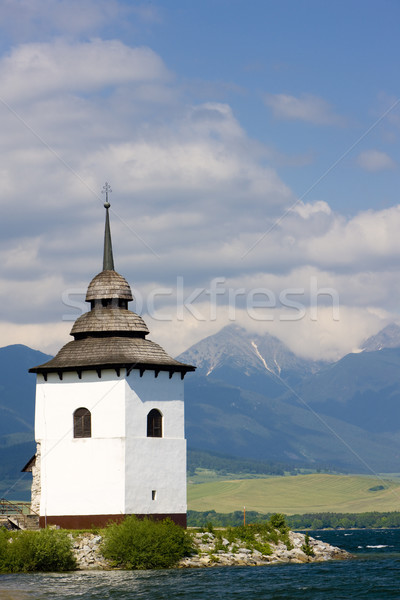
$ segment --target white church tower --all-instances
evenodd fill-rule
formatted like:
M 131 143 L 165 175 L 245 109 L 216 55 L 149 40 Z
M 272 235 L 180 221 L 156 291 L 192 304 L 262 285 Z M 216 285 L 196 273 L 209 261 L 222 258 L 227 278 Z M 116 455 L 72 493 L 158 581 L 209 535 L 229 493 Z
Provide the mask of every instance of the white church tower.
M 103 269 L 89 284 L 86 298 L 91 310 L 76 319 L 71 332 L 74 340 L 66 344 L 53 359 L 29 370 L 37 374 L 35 421 L 36 456 L 33 466 L 32 509 L 39 513 L 41 527 L 52 524 L 67 528 L 84 528 L 104 525 L 111 520 L 121 520 L 126 515 L 149 516 L 159 519 L 167 517 L 186 527 L 186 443 L 184 431 L 184 374 L 196 368 L 174 360 L 158 345 L 146 338 L 149 332 L 143 318 L 127 309 L 133 297 L 129 284 L 114 268 L 109 219 L 108 187 L 106 183 L 106 215 Z

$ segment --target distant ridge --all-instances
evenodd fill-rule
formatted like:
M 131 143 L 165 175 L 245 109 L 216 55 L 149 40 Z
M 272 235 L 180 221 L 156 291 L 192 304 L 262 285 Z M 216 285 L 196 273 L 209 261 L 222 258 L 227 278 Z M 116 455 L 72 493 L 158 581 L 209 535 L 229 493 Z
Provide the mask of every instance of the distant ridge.
M 378 472 L 400 472 L 400 327 L 393 323 L 364 342 L 362 352 L 348 354 L 334 364 L 306 360 L 296 355 L 272 335 L 253 334 L 234 324 L 225 327 L 215 335 L 205 338 L 180 355 L 177 359 L 197 365 L 198 371 L 185 379 L 186 433 L 189 450 L 215 453 L 239 459 L 315 467 L 321 465 L 332 470 L 367 473 L 369 467 Z M 29 475 L 16 487 L 12 487 L 21 475 L 20 470 L 34 452 L 34 417 L 35 375 L 27 373 L 30 367 L 47 361 L 50 356 L 22 345 L 12 345 L 0 349 L 0 493 L 12 488 L 11 500 L 29 498 Z
M 394 323 L 391 323 L 375 335 L 370 337 L 362 344 L 361 349 L 366 352 L 377 351 L 381 350 L 385 348 L 400 348 L 400 326 Z
M 304 359 L 295 355 L 284 343 L 268 333 L 261 335 L 247 332 L 244 328 L 232 324 L 225 327 L 217 333 L 202 340 L 180 355 L 177 360 L 187 361 L 197 366 L 197 374 L 208 378 L 225 380 L 229 377 L 230 383 L 243 384 L 247 388 L 253 389 L 252 381 L 260 378 L 278 383 L 281 378 L 286 380 L 297 381 L 319 370 L 323 363 Z
M 295 355 L 278 340 L 270 335 L 253 335 L 234 324 L 196 344 L 178 358 L 198 365 L 198 371 L 186 380 L 186 424 L 188 447 L 245 458 L 316 465 L 321 463 L 333 469 L 355 472 L 398 472 L 400 463 L 400 343 L 396 340 L 400 329 L 397 325 L 390 326 L 364 344 L 365 352 L 348 354 L 336 363 L 327 363 L 307 361 Z
M 35 449 L 34 440 L 35 379 L 35 375 L 29 373 L 28 369 L 49 359 L 50 356 L 23 345 L 10 345 L 0 349 L 0 498 L 7 492 L 7 499 L 17 499 L 22 500 L 30 498 L 30 476 L 26 473 L 16 487 L 14 482 L 21 477 L 21 469 L 33 454 Z

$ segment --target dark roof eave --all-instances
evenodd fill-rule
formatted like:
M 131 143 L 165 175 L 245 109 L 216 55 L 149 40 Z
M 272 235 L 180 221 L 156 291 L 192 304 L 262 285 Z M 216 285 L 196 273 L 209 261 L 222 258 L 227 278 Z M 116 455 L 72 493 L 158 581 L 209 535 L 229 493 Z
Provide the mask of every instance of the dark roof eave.
M 91 370 L 96 371 L 106 369 L 114 370 L 124 368 L 129 372 L 134 369 L 141 370 L 150 370 L 159 371 L 178 372 L 183 373 L 195 371 L 196 367 L 192 365 L 180 364 L 140 363 L 120 362 L 118 363 L 107 363 L 93 364 L 70 366 L 53 366 L 49 367 L 42 365 L 29 369 L 29 373 L 43 374 L 65 372 L 79 372 Z
M 30 472 L 32 471 L 32 467 L 35 465 L 36 459 L 36 452 L 29 460 L 21 470 L 21 472 Z

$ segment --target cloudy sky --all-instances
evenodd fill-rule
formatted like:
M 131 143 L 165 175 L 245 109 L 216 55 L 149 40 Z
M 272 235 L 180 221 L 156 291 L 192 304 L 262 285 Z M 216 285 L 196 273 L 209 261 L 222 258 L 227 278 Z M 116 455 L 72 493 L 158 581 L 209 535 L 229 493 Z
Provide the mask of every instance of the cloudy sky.
M 0 0 L 1 256 L 0 270 L 1 346 L 20 342 L 53 354 L 68 338 L 72 322 L 84 309 L 84 294 L 90 279 L 101 270 L 104 215 L 102 187 L 107 180 L 111 185 L 111 216 L 116 270 L 127 278 L 137 299 L 137 307 L 151 328 L 151 337 L 174 355 L 233 321 L 257 332 L 270 332 L 303 356 L 333 360 L 360 347 L 364 339 L 400 317 L 400 81 L 398 77 L 400 4 L 395 0 L 300 1 L 232 0 L 153 0 Z

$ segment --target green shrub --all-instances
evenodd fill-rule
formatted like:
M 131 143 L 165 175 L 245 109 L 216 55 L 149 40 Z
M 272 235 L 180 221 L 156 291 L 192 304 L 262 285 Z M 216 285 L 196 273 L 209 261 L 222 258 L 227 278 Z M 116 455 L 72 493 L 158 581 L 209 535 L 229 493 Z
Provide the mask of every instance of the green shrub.
M 267 543 L 261 543 L 256 541 L 254 544 L 254 550 L 260 551 L 262 555 L 270 555 L 272 554 L 272 550 L 269 544 Z
M 236 528 L 230 527 L 225 530 L 224 534 L 226 538 L 230 544 L 235 543 L 237 542 L 238 536 L 236 530 Z
M 284 515 L 280 513 L 276 513 L 272 515 L 271 514 L 270 521 L 271 525 L 275 528 L 281 531 L 285 531 L 287 530 L 287 526 L 286 522 L 285 515 Z
M 292 550 L 294 547 L 294 546 L 290 540 L 288 533 L 286 533 L 281 538 L 283 543 L 285 544 L 288 551 Z
M 240 540 L 248 544 L 253 544 L 255 541 L 255 533 L 257 533 L 256 529 L 252 526 L 253 527 L 247 526 L 242 526 L 244 525 L 233 528 L 230 528 L 231 531 L 235 537 L 235 538 Z
M 54 530 L 46 529 L 39 532 L 25 531 L 11 533 L 4 530 L 0 534 L 0 572 L 16 573 L 19 572 L 33 572 L 37 571 L 44 572 L 68 571 L 76 569 L 76 562 L 72 550 L 72 544 L 70 539 L 66 533 Z
M 131 569 L 170 568 L 182 558 L 191 554 L 193 550 L 191 536 L 183 529 L 168 519 L 158 523 L 147 518 L 140 520 L 133 516 L 129 516 L 122 523 L 109 525 L 104 531 L 104 537 L 102 547 L 102 552 L 105 558 L 111 561 L 113 566 Z
M 7 530 L 3 527 L 1 528 L 0 529 L 0 572 L 2 572 L 2 568 L 4 563 L 7 550 L 8 542 L 9 544 L 8 540 L 10 536 Z
M 227 529 L 224 535 L 231 544 L 233 543 L 246 546 L 249 550 L 259 550 L 263 555 L 268 555 L 272 553 L 270 543 L 278 544 L 280 537 L 285 538 L 287 534 L 280 536 L 276 530 L 272 527 L 270 523 L 263 523 L 259 524 L 255 524 L 230 528 Z
M 222 533 L 219 531 L 218 531 L 215 537 L 214 542 L 214 552 L 223 551 L 227 550 L 226 549 L 223 543 L 222 538 Z
M 309 556 L 314 556 L 314 551 L 311 545 L 310 544 L 310 537 L 308 533 L 305 536 L 304 544 L 301 547 L 301 548 L 306 555 Z
M 206 525 L 206 531 L 212 534 L 214 533 L 214 528 L 212 522 L 208 522 Z

